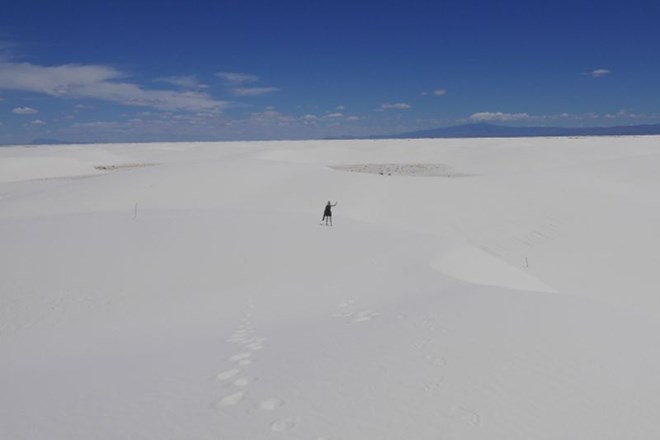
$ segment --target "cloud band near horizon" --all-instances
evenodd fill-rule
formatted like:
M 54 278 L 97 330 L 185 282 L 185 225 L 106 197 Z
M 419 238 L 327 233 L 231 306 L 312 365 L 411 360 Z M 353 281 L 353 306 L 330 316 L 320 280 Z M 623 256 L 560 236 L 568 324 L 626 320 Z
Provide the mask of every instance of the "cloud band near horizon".
M 137 84 L 124 81 L 127 76 L 113 67 L 98 65 L 67 64 L 55 66 L 44 66 L 24 62 L 20 63 L 4 58 L 0 58 L 0 90 L 24 91 L 63 98 L 80 99 L 89 98 L 118 103 L 123 105 L 149 107 L 161 110 L 178 111 L 213 111 L 218 112 L 229 106 L 229 102 L 216 100 L 209 95 L 198 91 L 177 91 L 158 89 L 147 89 Z

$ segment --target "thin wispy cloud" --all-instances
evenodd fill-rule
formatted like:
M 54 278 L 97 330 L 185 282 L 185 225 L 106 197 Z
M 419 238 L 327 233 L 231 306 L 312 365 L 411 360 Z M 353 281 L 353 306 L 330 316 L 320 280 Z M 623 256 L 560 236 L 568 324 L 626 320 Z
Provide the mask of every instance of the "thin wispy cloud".
M 623 109 L 615 113 L 608 113 L 604 115 L 604 118 L 609 119 L 640 119 L 652 117 L 649 115 L 645 115 L 636 113 L 626 109 Z
M 271 94 L 279 91 L 281 89 L 274 87 L 242 87 L 236 88 L 231 89 L 233 94 L 236 96 L 252 97 L 257 96 L 261 96 Z
M 380 110 L 388 110 L 392 109 L 399 110 L 403 110 L 412 108 L 413 107 L 409 104 L 405 103 L 386 103 L 381 105 Z
M 112 129 L 121 127 L 122 125 L 121 123 L 113 121 L 95 121 L 93 122 L 75 123 L 70 126 L 73 128 L 80 128 L 97 130 L 102 129 Z
M 306 114 L 299 118 L 302 122 L 307 123 L 332 123 L 348 121 L 354 121 L 361 120 L 364 118 L 354 115 L 347 115 L 342 112 L 336 111 L 330 111 L 322 115 Z
M 447 94 L 447 91 L 444 89 L 436 89 L 430 92 L 425 91 L 420 93 L 421 96 L 427 96 L 431 95 L 436 96 L 443 96 Z
M 31 121 L 30 124 L 35 125 L 45 125 L 46 123 L 46 122 L 40 119 L 38 119 Z
M 0 57 L 0 90 L 24 91 L 49 95 L 55 97 L 75 99 L 88 98 L 112 102 L 124 105 L 150 107 L 161 110 L 180 111 L 188 111 L 209 110 L 218 111 L 228 106 L 229 103 L 213 99 L 210 95 L 196 91 L 179 91 L 146 89 L 140 85 L 123 81 L 127 76 L 111 66 L 70 64 L 54 66 L 45 66 L 28 63 L 20 63 Z
M 28 115 L 37 114 L 38 110 L 33 108 L 27 107 L 18 107 L 13 109 L 12 108 L 12 113 L 20 115 Z
M 230 92 L 235 96 L 242 97 L 255 97 L 267 95 L 280 91 L 280 89 L 276 87 L 263 87 L 247 86 L 249 84 L 260 81 L 260 77 L 253 74 L 233 72 L 218 72 L 215 75 L 223 80 L 229 88 Z
M 180 87 L 186 89 L 199 89 L 208 88 L 208 85 L 201 83 L 195 75 L 188 75 L 184 76 L 173 76 L 157 78 L 156 81 L 166 83 Z
M 522 121 L 526 121 L 532 119 L 530 115 L 526 113 L 515 113 L 493 112 L 479 112 L 475 113 L 468 117 L 468 120 L 474 122 L 503 122 Z
M 611 72 L 609 69 L 599 68 L 601 69 L 596 69 L 591 71 L 587 73 L 587 75 L 593 78 L 598 78 L 607 76 L 611 74 Z
M 214 75 L 220 78 L 227 83 L 231 85 L 241 85 L 247 83 L 251 83 L 259 81 L 260 77 L 256 75 L 244 73 L 230 72 L 219 72 Z
M 539 114 L 517 113 L 493 112 L 481 112 L 475 113 L 464 119 L 459 122 L 509 122 L 514 123 L 518 122 L 523 123 L 527 122 L 540 123 L 574 123 L 583 122 L 592 123 L 599 120 L 607 121 L 616 120 L 622 121 L 629 120 L 656 120 L 658 115 L 636 113 L 626 109 L 611 113 L 603 113 L 590 112 L 578 114 L 565 112 L 554 114 Z

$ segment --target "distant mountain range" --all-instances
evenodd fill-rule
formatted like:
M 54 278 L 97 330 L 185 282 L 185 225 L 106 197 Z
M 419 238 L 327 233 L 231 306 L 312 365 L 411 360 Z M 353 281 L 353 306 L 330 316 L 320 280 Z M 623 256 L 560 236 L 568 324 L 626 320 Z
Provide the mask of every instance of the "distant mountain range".
M 57 145 L 70 144 L 74 144 L 74 142 L 72 142 L 64 140 L 52 138 L 37 138 L 32 140 L 29 144 L 32 145 Z
M 614 136 L 637 135 L 660 135 L 660 124 L 602 127 L 519 127 L 480 123 L 468 124 L 435 129 L 416 131 L 390 135 L 368 136 L 367 139 L 398 139 L 431 138 L 474 138 L 497 137 L 555 137 L 578 136 Z
M 474 123 L 440 128 L 385 135 L 332 137 L 326 139 L 340 140 L 345 139 L 409 139 L 432 138 L 494 138 L 517 137 L 560 137 L 583 136 L 619 136 L 660 135 L 660 124 L 632 125 L 625 126 L 595 127 L 547 127 L 543 126 L 529 127 L 511 126 L 483 123 Z M 60 139 L 50 138 L 37 138 L 24 145 L 51 145 L 72 144 L 79 143 Z

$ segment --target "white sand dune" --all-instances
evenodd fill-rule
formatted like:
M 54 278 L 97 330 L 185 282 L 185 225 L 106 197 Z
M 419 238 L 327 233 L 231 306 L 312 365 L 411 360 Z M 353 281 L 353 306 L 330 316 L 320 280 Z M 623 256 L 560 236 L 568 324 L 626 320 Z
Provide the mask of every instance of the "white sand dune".
M 660 213 L 660 137 L 618 138 L 347 141 L 96 145 L 0 148 L 0 439 L 339 439 L 346 440 L 387 439 L 549 439 L 656 439 L 660 437 L 660 302 L 657 277 Z M 319 225 L 326 200 L 338 201 L 332 228 Z
M 439 257 L 431 262 L 431 266 L 442 273 L 474 284 L 498 286 L 518 290 L 549 292 L 556 292 L 552 288 L 530 275 L 522 268 L 516 268 L 474 246 L 463 245 L 455 248 L 445 248 Z M 524 269 L 528 268 L 528 261 Z

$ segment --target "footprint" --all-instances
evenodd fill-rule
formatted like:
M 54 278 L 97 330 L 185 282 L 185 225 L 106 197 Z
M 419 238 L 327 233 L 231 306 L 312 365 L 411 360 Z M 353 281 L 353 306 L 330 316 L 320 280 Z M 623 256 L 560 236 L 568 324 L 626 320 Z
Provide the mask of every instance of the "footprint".
M 240 387 L 244 387 L 258 380 L 257 378 L 243 377 L 237 379 L 231 383 L 235 386 Z
M 435 331 L 436 330 L 434 325 L 429 319 L 425 318 L 421 321 L 422 326 L 431 331 Z
M 250 359 L 246 359 L 239 361 L 237 364 L 240 366 L 244 366 L 252 364 L 253 361 Z
M 377 314 L 379 313 L 368 310 L 364 311 L 362 311 L 357 313 L 355 317 L 351 321 L 355 323 L 361 322 L 365 322 L 370 320 L 379 315 Z
M 266 399 L 259 402 L 258 407 L 259 409 L 267 411 L 271 411 L 276 409 L 284 405 L 285 401 L 281 399 L 277 398 L 269 398 L 271 399 Z
M 224 371 L 216 375 L 216 380 L 221 381 L 227 380 L 235 376 L 240 373 L 240 369 L 234 369 L 230 370 Z
M 246 347 L 254 351 L 262 350 L 263 349 L 263 345 L 260 343 L 254 343 L 246 345 Z
M 238 343 L 241 345 L 246 345 L 252 343 L 253 343 L 253 339 L 247 337 L 243 337 Z
M 467 423 L 474 425 L 478 425 L 480 422 L 480 418 L 479 414 L 465 407 L 460 406 L 456 405 L 452 407 L 453 414 L 459 419 Z
M 425 382 L 423 386 L 424 391 L 428 393 L 438 391 L 441 387 L 441 383 L 439 382 Z
M 231 337 L 225 340 L 228 342 L 233 343 L 243 343 L 248 340 L 246 337 L 240 336 L 238 337 Z
M 428 344 L 432 342 L 432 341 L 430 338 L 426 338 L 414 344 L 413 343 L 413 348 L 418 349 L 418 350 L 423 348 L 424 347 Z
M 339 304 L 338 307 L 343 308 L 349 307 L 353 305 L 354 301 L 355 300 L 345 300 L 345 301 Z
M 436 366 L 441 366 L 443 367 L 447 365 L 447 361 L 445 358 L 439 357 L 432 355 L 427 355 L 425 358 L 429 364 Z
M 216 405 L 223 406 L 232 406 L 238 404 L 245 397 L 245 393 L 244 391 L 240 391 L 235 393 L 234 393 L 227 396 L 219 400 Z
M 229 358 L 230 361 L 240 361 L 244 359 L 246 359 L 252 356 L 252 353 L 250 352 L 242 352 L 244 353 L 237 354 Z
M 271 423 L 270 427 L 272 431 L 279 432 L 283 432 L 288 431 L 296 427 L 296 421 L 290 418 L 286 418 L 284 419 L 280 419 L 275 421 Z

